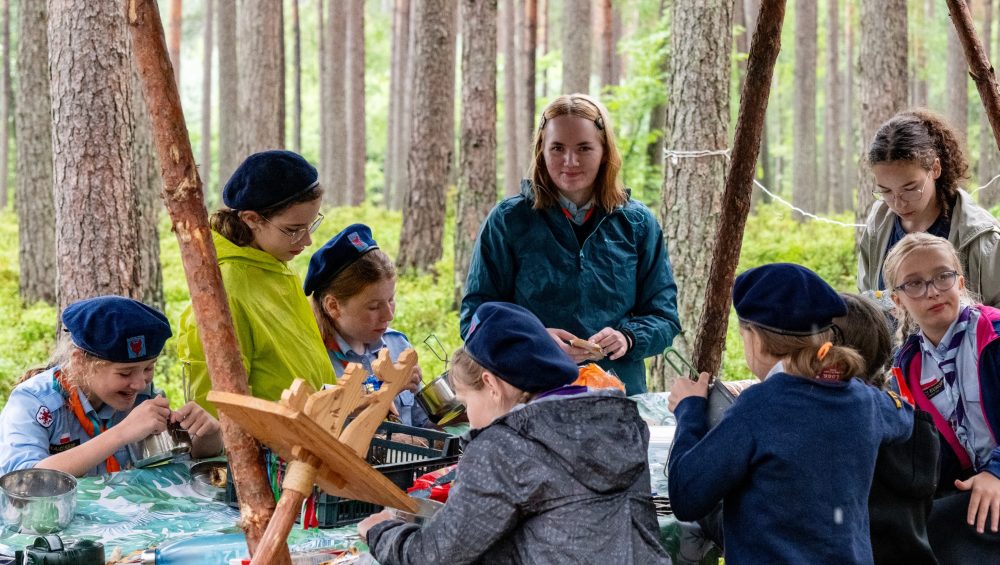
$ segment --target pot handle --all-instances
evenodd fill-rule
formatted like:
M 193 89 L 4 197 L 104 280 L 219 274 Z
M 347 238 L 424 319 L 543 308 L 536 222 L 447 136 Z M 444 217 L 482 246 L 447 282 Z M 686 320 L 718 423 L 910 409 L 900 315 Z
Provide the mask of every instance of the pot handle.
M 432 333 L 427 336 L 423 341 L 423 342 L 433 354 L 447 366 L 448 362 L 448 358 L 447 351 L 436 335 Z

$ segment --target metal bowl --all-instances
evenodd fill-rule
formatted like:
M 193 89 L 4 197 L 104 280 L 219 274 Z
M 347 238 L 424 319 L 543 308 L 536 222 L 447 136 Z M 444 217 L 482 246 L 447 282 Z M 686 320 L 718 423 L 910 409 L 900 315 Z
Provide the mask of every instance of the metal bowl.
M 193 490 L 206 497 L 214 500 L 221 501 L 225 499 L 227 465 L 226 461 L 203 461 L 192 466 L 190 470 L 191 476 L 191 485 Z M 221 477 L 221 485 L 218 484 Z
M 437 425 L 442 426 L 447 424 L 465 412 L 465 407 L 456 397 L 454 392 L 447 379 L 448 371 L 426 384 L 415 393 L 415 397 L 428 415 L 429 419 Z
M 0 479 L 0 516 L 5 527 L 19 533 L 44 535 L 60 531 L 66 528 L 74 518 L 77 495 L 77 482 L 74 477 L 64 472 L 46 469 L 24 469 L 5 474 Z

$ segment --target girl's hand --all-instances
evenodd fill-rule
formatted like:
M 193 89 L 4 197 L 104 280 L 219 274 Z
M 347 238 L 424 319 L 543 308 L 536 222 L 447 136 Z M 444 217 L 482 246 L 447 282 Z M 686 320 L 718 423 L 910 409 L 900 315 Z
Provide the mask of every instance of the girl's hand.
M 574 363 L 579 364 L 585 361 L 591 361 L 596 359 L 595 355 L 590 351 L 584 348 L 576 347 L 569 345 L 570 340 L 579 339 L 573 334 L 560 328 L 546 328 L 547 331 L 559 347 L 572 358 Z
M 192 400 L 178 410 L 172 413 L 170 421 L 177 423 L 191 436 L 192 440 L 202 437 L 212 436 L 218 434 L 221 428 L 219 422 L 213 417 L 202 407 Z
M 955 480 L 955 487 L 963 491 L 972 490 L 967 515 L 967 523 L 976 527 L 977 533 L 984 533 L 988 516 L 992 514 L 991 531 L 997 533 L 1000 528 L 1000 479 L 987 471 L 983 471 L 965 481 Z
M 605 327 L 597 333 L 590 337 L 588 341 L 601 346 L 604 355 L 611 360 L 616 360 L 623 356 L 628 350 L 628 341 L 622 332 L 609 327 Z
M 702 372 L 697 381 L 686 378 L 679 378 L 674 381 L 669 394 L 668 408 L 672 413 L 675 412 L 676 406 L 684 399 L 693 396 L 707 397 L 709 383 L 711 379 L 711 375 L 706 372 Z
M 147 400 L 135 407 L 122 422 L 115 426 L 124 434 L 124 443 L 132 443 L 142 440 L 151 435 L 165 431 L 171 414 L 168 401 L 162 395 Z
M 422 381 L 422 371 L 419 365 L 415 365 L 412 372 L 410 381 L 404 389 L 415 393 L 421 385 Z
M 359 535 L 364 539 L 367 544 L 368 541 L 368 536 L 367 535 L 370 529 L 376 524 L 393 519 L 393 516 L 389 510 L 384 510 L 376 514 L 371 515 L 360 522 L 357 527 Z

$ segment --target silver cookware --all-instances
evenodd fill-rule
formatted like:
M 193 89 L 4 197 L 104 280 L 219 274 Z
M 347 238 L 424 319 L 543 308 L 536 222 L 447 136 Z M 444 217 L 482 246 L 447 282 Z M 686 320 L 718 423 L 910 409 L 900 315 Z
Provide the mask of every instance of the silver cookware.
M 415 394 L 416 399 L 424 409 L 431 421 L 440 426 L 446 425 L 465 412 L 465 407 L 456 397 L 454 392 L 447 379 L 448 371 L 421 387 Z
M 0 514 L 4 527 L 19 533 L 44 535 L 60 531 L 66 528 L 74 518 L 77 496 L 77 482 L 74 477 L 64 472 L 47 469 L 24 469 L 8 473 L 0 477 Z
M 166 430 L 157 434 L 153 434 L 142 440 L 129 445 L 133 464 L 137 468 L 146 467 L 182 456 L 189 452 L 191 442 L 189 434 L 177 424 L 170 424 Z

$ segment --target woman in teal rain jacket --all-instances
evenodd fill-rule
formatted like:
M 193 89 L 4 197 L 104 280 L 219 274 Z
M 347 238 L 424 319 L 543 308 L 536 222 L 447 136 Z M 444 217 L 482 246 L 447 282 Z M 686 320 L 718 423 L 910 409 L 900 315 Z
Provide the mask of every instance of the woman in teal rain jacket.
M 680 330 L 676 304 L 676 290 L 661 227 L 649 209 L 629 196 L 619 180 L 621 160 L 605 109 L 590 96 L 575 94 L 558 97 L 544 109 L 534 145 L 534 157 L 520 195 L 505 199 L 494 208 L 482 226 L 472 258 L 460 315 L 461 333 L 466 337 L 476 308 L 486 301 L 506 301 L 521 305 L 539 317 L 556 343 L 578 363 L 594 361 L 621 378 L 629 395 L 646 391 L 644 359 L 662 352 Z

